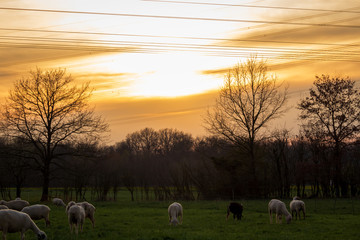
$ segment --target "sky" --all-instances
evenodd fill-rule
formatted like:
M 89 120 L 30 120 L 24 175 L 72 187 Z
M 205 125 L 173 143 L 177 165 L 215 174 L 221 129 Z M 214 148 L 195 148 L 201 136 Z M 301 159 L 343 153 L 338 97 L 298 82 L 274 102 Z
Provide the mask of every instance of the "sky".
M 95 113 L 103 116 L 110 128 L 110 135 L 106 142 L 111 144 L 124 140 L 127 134 L 149 127 L 155 129 L 172 128 L 191 134 L 195 137 L 207 135 L 202 121 L 207 109 L 212 107 L 228 69 L 254 55 L 267 61 L 270 73 L 276 75 L 280 82 L 285 82 L 289 87 L 288 113 L 271 123 L 270 128 L 287 128 L 295 135 L 298 130 L 298 111 L 296 105 L 300 99 L 306 96 L 316 76 L 323 74 L 347 76 L 358 83 L 360 79 L 360 5 L 357 1 L 313 0 L 294 1 L 290 0 L 155 0 L 60 0 L 0 0 L 0 100 L 4 101 L 15 80 L 28 76 L 29 71 L 39 68 L 43 69 L 64 68 L 79 84 L 89 81 L 94 89 L 91 104 L 95 106 Z

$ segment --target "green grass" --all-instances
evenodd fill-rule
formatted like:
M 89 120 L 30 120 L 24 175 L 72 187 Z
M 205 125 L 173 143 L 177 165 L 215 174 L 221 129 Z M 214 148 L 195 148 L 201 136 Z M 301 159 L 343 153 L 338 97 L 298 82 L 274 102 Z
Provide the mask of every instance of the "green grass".
M 295 240 L 300 239 L 310 240 L 315 239 L 360 239 L 360 200 L 348 199 L 304 200 L 307 208 L 307 220 L 295 220 L 290 224 L 270 224 L 267 209 L 268 200 L 239 200 L 244 205 L 243 220 L 235 221 L 231 218 L 226 222 L 226 208 L 229 201 L 180 201 L 184 208 L 184 221 L 182 225 L 176 227 L 168 225 L 167 207 L 172 202 L 157 202 L 153 201 L 131 202 L 127 192 L 122 191 L 118 202 L 92 202 L 96 207 L 96 228 L 92 229 L 90 221 L 86 219 L 84 231 L 77 236 L 70 233 L 64 208 L 56 207 L 50 203 L 48 204 L 52 210 L 50 215 L 51 227 L 46 228 L 44 221 L 36 221 L 37 225 L 48 234 L 48 239 L 59 240 L 83 239 L 84 240 L 107 239 L 111 240 L 122 239 L 145 240 L 188 240 L 211 239 L 217 240 L 246 239 L 272 239 L 276 240 L 287 239 Z M 8 239 L 21 239 L 18 233 L 8 234 Z M 26 235 L 27 240 L 36 238 L 32 232 L 28 231 Z M 288 207 L 290 200 L 284 200 Z M 37 196 L 33 192 L 27 196 Z M 26 200 L 26 193 L 22 196 Z

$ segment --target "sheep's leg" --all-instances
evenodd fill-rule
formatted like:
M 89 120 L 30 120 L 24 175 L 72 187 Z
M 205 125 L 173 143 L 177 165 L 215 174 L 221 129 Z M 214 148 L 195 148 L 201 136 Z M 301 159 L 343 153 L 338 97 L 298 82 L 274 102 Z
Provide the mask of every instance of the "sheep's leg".
M 6 230 L 3 230 L 2 237 L 3 240 L 6 240 L 6 236 L 7 232 Z
M 22 231 L 21 234 L 21 240 L 25 240 L 25 232 Z
M 94 228 L 95 224 L 95 219 L 94 218 L 90 216 L 89 218 L 92 223 L 92 227 Z

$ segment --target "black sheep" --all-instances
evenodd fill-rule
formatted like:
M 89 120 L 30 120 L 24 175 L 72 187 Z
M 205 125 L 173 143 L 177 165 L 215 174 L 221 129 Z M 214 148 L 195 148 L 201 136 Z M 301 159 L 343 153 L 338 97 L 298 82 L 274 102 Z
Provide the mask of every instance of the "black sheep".
M 243 209 L 243 208 L 242 204 L 235 202 L 231 202 L 228 207 L 227 210 L 227 215 L 226 219 L 228 219 L 230 212 L 233 213 L 233 217 L 235 220 L 235 216 L 238 220 L 241 220 Z

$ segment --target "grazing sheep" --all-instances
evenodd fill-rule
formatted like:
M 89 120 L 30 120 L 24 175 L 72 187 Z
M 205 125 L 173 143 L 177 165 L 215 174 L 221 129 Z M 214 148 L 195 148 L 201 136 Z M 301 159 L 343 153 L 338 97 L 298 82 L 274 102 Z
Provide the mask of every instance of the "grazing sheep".
M 8 207 L 4 205 L 0 205 L 0 210 L 6 209 L 10 209 Z
M 238 220 L 241 220 L 243 209 L 243 208 L 242 204 L 235 202 L 231 202 L 228 207 L 227 210 L 227 215 L 226 219 L 227 221 L 231 211 L 232 214 L 233 212 L 233 217 L 235 220 L 235 216 Z
M 75 225 L 76 229 L 75 227 L 76 236 L 78 233 L 78 229 L 80 226 L 80 230 L 82 233 L 83 229 L 83 224 L 85 217 L 85 212 L 84 208 L 76 204 L 71 206 L 70 206 L 67 212 L 68 216 L 68 220 L 71 233 L 73 232 L 73 226 Z
M 175 202 L 171 204 L 170 204 L 168 208 L 169 222 L 170 225 L 174 225 L 175 226 L 178 224 L 182 224 L 183 218 L 183 209 L 181 204 L 176 202 Z M 180 219 L 180 223 L 179 221 Z
M 0 205 L 4 205 L 8 207 L 9 209 L 13 209 L 19 211 L 20 211 L 25 207 L 30 205 L 28 201 L 22 200 L 12 200 L 8 201 L 2 200 L 0 201 Z
M 53 204 L 57 206 L 61 206 L 66 207 L 66 206 L 62 199 L 58 198 L 53 198 L 52 200 Z
M 301 198 L 297 196 L 295 196 L 294 195 L 293 200 L 301 200 Z
M 15 198 L 15 200 L 22 200 L 20 199 L 22 198 L 19 197 Z
M 291 222 L 292 218 L 292 217 L 286 208 L 286 207 L 285 203 L 281 201 L 276 199 L 272 199 L 269 203 L 268 205 L 268 209 L 270 218 L 270 223 L 272 223 L 272 214 L 275 213 L 276 219 L 276 223 L 280 222 L 281 224 L 282 222 L 282 216 L 283 214 L 286 218 L 286 222 L 289 223 Z
M 95 210 L 96 210 L 94 206 L 91 204 L 87 202 L 78 202 L 80 203 L 75 203 L 78 205 L 83 207 L 85 211 L 85 218 L 89 218 L 92 223 L 93 229 L 95 225 L 95 217 L 94 219 Z
M 22 212 L 26 213 L 30 216 L 32 220 L 36 220 L 45 219 L 46 226 L 49 226 L 50 224 L 49 216 L 50 210 L 50 209 L 48 206 L 40 204 L 37 204 L 29 206 L 23 208 L 22 211 Z
M 299 200 L 292 200 L 290 203 L 290 210 L 293 218 L 294 216 L 294 211 L 296 215 L 296 220 L 299 216 L 299 220 L 301 219 L 300 212 L 301 210 L 303 213 L 303 218 L 305 219 L 306 210 L 305 209 L 305 203 L 303 201 Z
M 1 210 L 0 213 L 0 229 L 2 232 L 2 240 L 6 240 L 6 235 L 7 233 L 11 233 L 20 232 L 21 234 L 21 240 L 25 240 L 25 232 L 29 229 L 31 230 L 37 235 L 38 239 L 47 239 L 47 237 L 45 233 L 38 228 L 34 221 L 30 218 L 28 214 L 21 212 L 9 209 L 10 210 Z
M 68 202 L 67 206 L 66 204 L 65 212 L 68 213 L 69 208 L 74 205 L 76 205 L 76 202 L 72 201 L 71 201 L 69 202 Z

